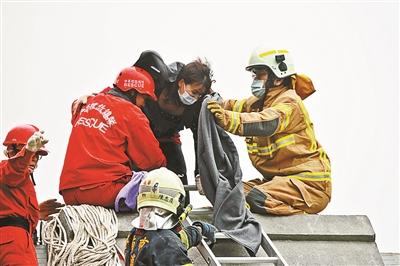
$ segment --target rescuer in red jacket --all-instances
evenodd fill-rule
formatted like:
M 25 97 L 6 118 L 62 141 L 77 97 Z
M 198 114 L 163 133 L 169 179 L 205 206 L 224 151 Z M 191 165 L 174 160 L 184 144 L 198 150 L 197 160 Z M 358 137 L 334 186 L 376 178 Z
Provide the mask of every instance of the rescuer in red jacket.
M 36 253 L 32 239 L 32 233 L 36 227 L 39 219 L 47 219 L 49 214 L 58 212 L 58 208 L 64 206 L 54 199 L 46 201 L 38 205 L 34 185 L 33 173 L 37 165 L 40 158 L 47 155 L 48 151 L 44 149 L 44 145 L 48 142 L 36 126 L 30 125 L 22 125 L 14 128 L 9 131 L 2 145 L 6 146 L 5 154 L 9 159 L 0 162 L 0 265 L 37 265 Z
M 113 207 L 115 199 L 118 193 L 130 180 L 132 176 L 132 171 L 149 170 L 161 167 L 166 165 L 166 160 L 160 148 L 157 140 L 152 133 L 148 120 L 141 110 L 147 99 L 157 100 L 154 91 L 154 81 L 148 72 L 138 67 L 129 67 L 122 70 L 115 80 L 113 88 L 103 90 L 104 92 L 90 98 L 85 106 L 76 114 L 72 118 L 72 130 L 69 141 L 60 180 L 59 190 L 63 197 L 66 204 L 76 205 L 87 204 L 103 206 L 108 208 Z

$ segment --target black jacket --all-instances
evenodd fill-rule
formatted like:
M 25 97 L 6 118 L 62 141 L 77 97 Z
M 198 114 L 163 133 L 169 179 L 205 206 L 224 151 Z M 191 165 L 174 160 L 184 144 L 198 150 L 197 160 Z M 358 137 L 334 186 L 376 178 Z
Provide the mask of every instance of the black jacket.
M 172 229 L 163 229 L 151 231 L 133 228 L 126 242 L 125 257 L 125 265 L 128 266 L 134 265 L 141 266 L 154 266 L 158 265 L 162 266 L 177 265 L 191 265 L 192 262 L 187 253 L 188 249 L 199 244 L 202 238 L 200 231 L 195 226 L 189 226 L 184 228 L 179 225 Z

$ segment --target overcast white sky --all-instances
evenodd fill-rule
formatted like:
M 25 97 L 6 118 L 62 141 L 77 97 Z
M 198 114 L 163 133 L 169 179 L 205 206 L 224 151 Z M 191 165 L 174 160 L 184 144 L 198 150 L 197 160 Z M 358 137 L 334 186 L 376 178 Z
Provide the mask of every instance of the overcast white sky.
M 177 60 L 187 63 L 198 56 L 205 57 L 212 63 L 216 81 L 214 88 L 225 98 L 244 98 L 250 96 L 251 75 L 244 70 L 252 48 L 262 45 L 272 48 L 286 48 L 292 52 L 298 72 L 307 74 L 312 78 L 317 92 L 305 101 L 316 131 L 317 138 L 331 158 L 333 178 L 333 198 L 323 214 L 368 215 L 376 232 L 378 246 L 381 252 L 399 252 L 399 92 L 399 5 L 396 1 L 323 3 L 313 2 L 263 2 L 259 1 L 233 2 L 226 1 L 197 3 L 177 2 L 93 2 L 1 1 L 1 140 L 11 127 L 23 123 L 33 123 L 46 131 L 51 152 L 41 163 L 36 173 L 38 200 L 58 197 L 58 183 L 70 130 L 70 105 L 73 99 L 89 92 L 96 92 L 111 84 L 121 68 L 134 64 L 142 50 L 153 49 L 159 52 L 168 63 Z M 245 180 L 261 176 L 250 164 L 243 138 L 233 137 L 239 151 Z M 183 146 L 190 174 L 193 170 L 194 156 L 190 131 L 182 131 Z

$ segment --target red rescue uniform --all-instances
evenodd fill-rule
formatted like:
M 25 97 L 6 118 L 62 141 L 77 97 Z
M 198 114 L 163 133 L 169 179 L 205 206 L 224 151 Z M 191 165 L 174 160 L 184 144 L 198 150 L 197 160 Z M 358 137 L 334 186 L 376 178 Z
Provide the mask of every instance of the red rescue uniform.
M 59 189 L 64 198 L 66 204 L 87 204 L 111 207 L 118 193 L 131 178 L 133 169 L 149 171 L 166 165 L 166 160 L 160 148 L 157 140 L 152 133 L 148 120 L 139 107 L 120 97 L 105 93 L 101 93 L 89 99 L 87 104 L 81 109 L 79 114 L 72 118 L 72 129 L 61 175 Z
M 31 233 L 35 229 L 39 219 L 39 209 L 35 190 L 28 171 L 28 166 L 35 153 L 29 151 L 24 148 L 15 156 L 9 159 L 0 162 L 0 221 L 4 221 L 11 218 L 25 219 L 28 223 L 28 227 L 29 231 L 17 226 L 0 226 L 0 265 L 38 265 L 35 248 L 32 240 Z

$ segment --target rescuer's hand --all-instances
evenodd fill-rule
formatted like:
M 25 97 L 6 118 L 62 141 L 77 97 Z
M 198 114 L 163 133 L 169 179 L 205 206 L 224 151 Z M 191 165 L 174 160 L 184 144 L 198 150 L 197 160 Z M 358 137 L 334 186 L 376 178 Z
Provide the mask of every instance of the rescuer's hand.
M 37 131 L 29 138 L 26 145 L 26 149 L 32 152 L 36 152 L 45 145 L 49 141 L 46 139 L 44 139 L 43 135 L 44 131 Z
M 66 205 L 58 202 L 57 203 L 57 199 L 49 199 L 39 204 L 39 217 L 41 220 L 45 220 L 47 221 L 52 219 L 51 214 L 54 214 L 59 212 L 61 208 L 65 206 Z
M 232 116 L 234 112 L 227 110 L 223 109 L 223 107 L 218 102 L 214 101 L 210 101 L 207 103 L 207 107 L 214 116 L 217 124 L 224 129 L 230 132 L 235 134 L 230 128 L 230 122 L 229 120 Z M 235 131 L 236 129 L 232 130 Z
M 217 123 L 219 124 L 222 122 L 223 124 L 224 112 L 225 111 L 222 107 L 217 101 L 210 101 L 207 103 L 207 107 L 214 116 Z
M 215 234 L 217 230 L 217 228 L 211 224 L 205 222 L 199 221 L 195 221 L 194 223 L 193 221 L 193 226 L 199 227 L 201 230 L 202 235 L 204 236 L 207 244 L 210 245 L 214 244 L 216 241 Z
M 81 108 L 85 105 L 86 105 L 89 98 L 96 95 L 95 93 L 88 95 L 84 95 L 75 100 L 72 104 L 71 108 L 71 112 L 73 117 L 79 112 L 80 112 Z

